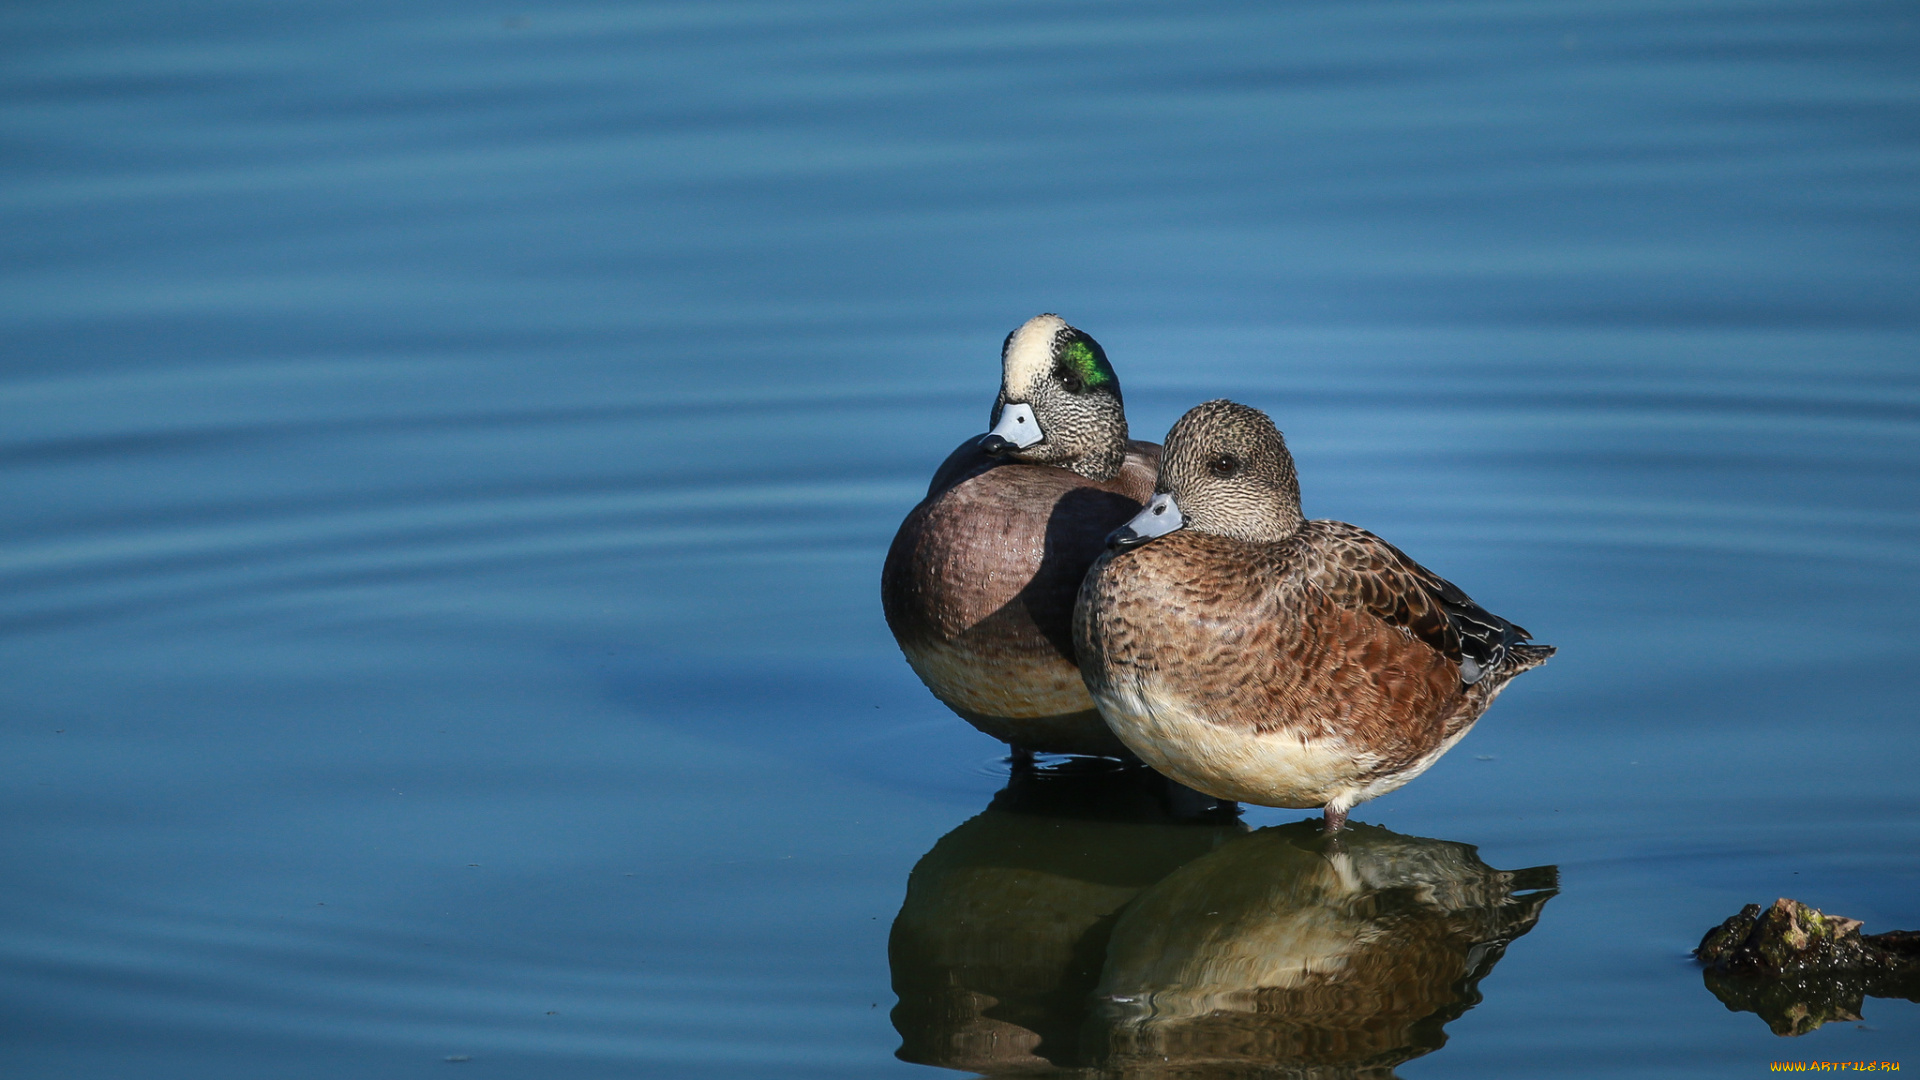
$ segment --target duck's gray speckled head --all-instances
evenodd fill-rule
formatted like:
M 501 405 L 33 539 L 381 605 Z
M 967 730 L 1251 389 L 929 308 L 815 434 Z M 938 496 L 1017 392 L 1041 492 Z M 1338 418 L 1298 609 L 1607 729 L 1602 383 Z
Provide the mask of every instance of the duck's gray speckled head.
M 1128 431 L 1119 382 L 1098 342 L 1052 313 L 1035 317 L 1008 335 L 1003 347 L 1001 388 L 991 416 L 993 429 L 980 443 L 987 452 L 1021 462 L 1059 466 L 1096 480 L 1112 480 L 1125 461 Z
M 1290 537 L 1304 522 L 1295 466 L 1281 434 L 1264 412 L 1226 400 L 1214 400 L 1192 408 L 1173 426 L 1166 438 L 1154 497 L 1143 511 L 1114 534 L 1110 542 L 1121 548 L 1132 547 L 1182 527 L 1252 543 L 1273 543 Z

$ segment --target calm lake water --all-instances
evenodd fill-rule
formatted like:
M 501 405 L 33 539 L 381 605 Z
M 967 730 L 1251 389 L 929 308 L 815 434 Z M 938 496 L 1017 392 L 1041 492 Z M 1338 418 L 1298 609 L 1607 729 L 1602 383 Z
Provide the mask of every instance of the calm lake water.
M 1399 1076 L 1756 1076 L 1773 1060 L 1888 1060 L 1920 1069 L 1920 1004 L 1887 998 L 1796 1039 L 1719 1002 L 1686 952 L 1741 904 L 1789 895 L 1883 930 L 1920 924 L 1920 10 L 1904 2 L 450 4 L 77 1 L 0 10 L 0 800 L 0 1063 L 9 1077 L 922 1077 L 1050 1065 L 1200 1076 L 1397 1066 Z M 1226 395 L 1270 411 L 1298 455 L 1308 513 L 1370 527 L 1561 650 L 1420 781 L 1365 807 L 1339 876 L 1295 811 L 1178 806 L 1146 778 L 1062 762 L 1011 779 L 1003 750 L 945 711 L 908 671 L 881 622 L 876 583 L 886 543 L 948 449 L 986 426 L 1004 333 L 1049 310 L 1096 335 L 1120 372 L 1136 436 L 1157 439 L 1190 404 Z M 1218 1031 L 1219 958 L 1289 933 L 1357 972 L 1358 1006 Z

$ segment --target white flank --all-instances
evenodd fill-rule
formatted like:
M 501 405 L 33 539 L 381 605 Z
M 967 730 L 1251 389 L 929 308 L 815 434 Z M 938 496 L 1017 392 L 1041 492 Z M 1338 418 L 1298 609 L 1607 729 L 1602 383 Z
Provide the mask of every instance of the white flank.
M 1151 684 L 1133 688 L 1110 688 L 1095 695 L 1102 713 L 1121 740 L 1150 766 L 1179 782 L 1217 798 L 1285 808 L 1316 808 L 1336 801 L 1345 806 L 1383 791 L 1378 783 L 1362 788 L 1356 779 L 1378 763 L 1373 755 L 1358 751 L 1343 737 L 1309 738 L 1290 732 L 1259 734 L 1211 723 Z

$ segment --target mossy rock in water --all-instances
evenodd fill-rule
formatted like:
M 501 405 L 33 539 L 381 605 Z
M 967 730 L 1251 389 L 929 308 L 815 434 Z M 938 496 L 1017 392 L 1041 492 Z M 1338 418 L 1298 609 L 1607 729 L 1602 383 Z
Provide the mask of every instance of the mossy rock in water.
M 1828 915 L 1791 899 L 1781 898 L 1765 911 L 1751 904 L 1706 935 L 1694 955 L 1725 974 L 1783 976 L 1804 972 L 1860 967 L 1865 960 L 1865 948 L 1860 933 L 1861 921 Z
M 1866 996 L 1899 997 L 1920 1001 L 1920 935 L 1906 930 L 1862 936 L 1860 921 L 1829 915 L 1790 899 L 1780 898 L 1767 910 L 1753 903 L 1706 934 L 1694 955 L 1709 966 L 1703 975 L 1707 986 L 1730 1010 L 1757 1012 L 1777 1035 L 1798 1036 L 1834 1020 L 1858 1020 Z

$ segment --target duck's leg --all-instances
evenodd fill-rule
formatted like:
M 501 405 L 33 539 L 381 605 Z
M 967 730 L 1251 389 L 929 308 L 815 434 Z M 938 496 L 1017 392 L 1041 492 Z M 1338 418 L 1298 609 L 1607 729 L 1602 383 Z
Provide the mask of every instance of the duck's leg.
M 1324 810 L 1325 833 L 1330 836 L 1338 833 L 1344 826 L 1346 820 L 1348 807 L 1336 801 L 1327 803 Z

